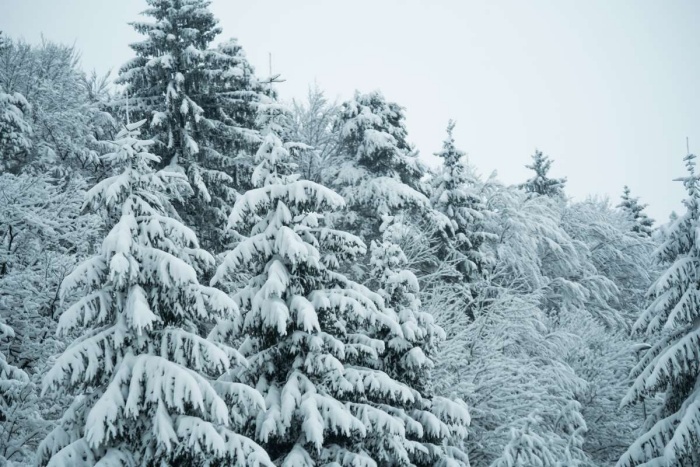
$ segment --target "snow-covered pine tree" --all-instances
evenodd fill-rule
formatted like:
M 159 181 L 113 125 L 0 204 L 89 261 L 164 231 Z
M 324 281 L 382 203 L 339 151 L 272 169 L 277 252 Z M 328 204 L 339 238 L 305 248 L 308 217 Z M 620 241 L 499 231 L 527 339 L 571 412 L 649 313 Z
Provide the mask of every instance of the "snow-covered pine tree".
M 0 86 L 0 172 L 12 170 L 17 170 L 21 159 L 26 158 L 32 145 L 31 142 L 32 128 L 25 119 L 25 113 L 28 109 L 29 105 L 24 96 L 18 93 L 9 94 L 4 92 L 2 86 Z
M 208 58 L 207 48 L 220 31 L 216 19 L 208 9 L 209 0 L 147 0 L 148 7 L 142 14 L 153 18 L 153 22 L 136 22 L 130 23 L 137 32 L 148 37 L 144 40 L 130 45 L 137 56 L 121 67 L 117 83 L 126 85 L 125 93 L 128 98 L 129 113 L 135 119 L 146 118 L 148 122 L 147 128 L 156 140 L 155 153 L 163 153 L 163 164 L 180 164 L 189 170 L 188 175 L 195 183 L 194 189 L 208 195 L 200 167 L 196 165 L 191 167 L 199 150 L 195 135 L 197 124 L 202 117 L 203 110 L 190 94 L 201 92 Z
M 265 451 L 252 441 L 237 433 L 230 420 L 245 423 L 247 414 L 265 406 L 259 392 L 246 386 L 212 381 L 232 365 L 244 364 L 244 359 L 235 350 L 199 337 L 200 330 L 216 317 L 236 323 L 240 316 L 235 304 L 224 292 L 198 284 L 197 274 L 214 262 L 211 256 L 199 248 L 195 234 L 171 216 L 174 212 L 164 192 L 176 180 L 186 183 L 180 174 L 154 171 L 149 165 L 159 162 L 158 157 L 146 151 L 151 142 L 137 139 L 141 122 L 126 126 L 114 143 L 114 152 L 103 157 L 120 172 L 98 183 L 87 194 L 87 204 L 105 215 L 111 227 L 98 254 L 79 265 L 63 282 L 61 292 L 63 299 L 82 294 L 60 317 L 59 332 L 86 331 L 63 352 L 44 379 L 44 393 L 71 388 L 78 396 L 39 448 L 39 464 L 53 466 L 148 465 L 271 465 Z
M 207 51 L 208 70 L 198 94 L 190 94 L 201 104 L 203 112 L 197 131 L 199 150 L 197 157 L 201 166 L 210 174 L 210 181 L 204 180 L 211 197 L 209 202 L 189 210 L 194 224 L 205 238 L 203 242 L 217 253 L 222 251 L 226 242 L 224 227 L 231 208 L 239 192 L 251 187 L 250 178 L 254 167 L 253 158 L 262 140 L 257 123 L 261 104 L 271 100 L 247 59 L 243 49 L 235 38 L 230 38 Z
M 365 253 L 365 245 L 359 237 L 324 226 L 324 214 L 341 209 L 345 204 L 342 197 L 325 187 L 295 175 L 288 144 L 282 142 L 273 119 L 268 119 L 264 140 L 256 156 L 257 165 L 252 178 L 255 188 L 248 191 L 237 200 L 229 219 L 229 227 L 237 232 L 242 240 L 226 257 L 213 279 L 215 283 L 231 281 L 238 290 L 233 296 L 243 314 L 243 328 L 237 333 L 222 321 L 209 336 L 217 341 L 241 337 L 240 351 L 248 358 L 251 366 L 234 368 L 225 379 L 255 386 L 264 394 L 268 409 L 259 412 L 252 433 L 279 465 L 289 467 L 320 465 L 354 466 L 409 465 L 409 449 L 422 449 L 420 444 L 411 442 L 407 436 L 422 433 L 421 423 L 411 422 L 405 408 L 422 402 L 421 392 L 396 380 L 381 370 L 380 356 L 385 349 L 384 341 L 370 336 L 370 332 L 385 332 L 388 340 L 405 338 L 403 329 L 393 315 L 386 310 L 381 297 L 337 272 L 340 264 Z M 443 439 L 465 430 L 466 409 L 458 403 L 442 404 L 442 419 L 451 420 L 451 425 L 426 412 L 430 440 Z M 467 465 L 465 460 L 445 448 L 435 465 Z
M 653 227 L 654 222 L 643 210 L 649 205 L 639 203 L 639 197 L 631 197 L 630 188 L 625 186 L 621 197 L 621 201 L 618 207 L 622 209 L 632 223 L 631 231 L 647 236 L 651 236 L 653 231 Z
M 266 101 L 265 85 L 258 80 L 252 66 L 248 61 L 242 47 L 234 37 L 220 43 L 208 55 L 209 64 L 208 85 L 204 90 L 208 93 L 201 96 L 202 106 L 207 124 L 205 150 L 214 151 L 213 155 L 219 162 L 221 169 L 231 173 L 234 177 L 236 186 L 250 186 L 249 176 L 254 166 L 252 160 L 261 140 L 257 124 L 259 102 Z
M 453 135 L 454 122 L 450 121 L 447 128 L 447 136 L 443 143 L 443 149 L 434 155 L 442 159 L 443 165 L 430 182 L 433 188 L 431 199 L 434 208 L 445 215 L 451 222 L 451 229 L 444 233 L 444 238 L 447 243 L 446 248 L 441 252 L 443 261 L 447 256 L 457 256 L 457 267 L 464 281 L 474 284 L 493 260 L 483 248 L 481 244 L 494 237 L 483 230 L 483 220 L 488 214 L 483 195 L 479 191 L 479 186 L 475 177 L 465 162 L 465 153 L 456 147 Z
M 345 162 L 336 167 L 337 172 L 332 185 L 348 202 L 348 212 L 343 212 L 341 225 L 348 230 L 359 235 L 367 241 L 376 240 L 381 237 L 378 227 L 383 215 L 396 215 L 402 210 L 416 209 L 425 211 L 429 210 L 429 204 L 421 179 L 425 172 L 424 166 L 418 161 L 416 153 L 406 140 L 405 118 L 403 109 L 395 103 L 387 102 L 380 92 L 365 94 L 357 92 L 352 100 L 343 103 L 340 110 L 339 125 L 341 125 L 342 150 Z
M 534 193 L 551 197 L 564 195 L 564 187 L 566 183 L 566 178 L 549 178 L 548 174 L 553 161 L 551 160 L 537 149 L 532 157 L 533 161 L 531 165 L 526 165 L 526 167 L 534 171 L 534 176 L 519 186 L 529 193 Z
M 243 178 L 236 168 L 242 160 L 245 167 L 260 139 L 253 125 L 255 117 L 255 102 L 262 94 L 262 89 L 236 41 L 226 41 L 213 50 L 210 44 L 220 32 L 216 19 L 209 9 L 210 0 L 147 0 L 149 7 L 143 12 L 154 21 L 131 23 L 138 32 L 147 36 L 145 40 L 130 45 L 138 56 L 122 67 L 117 82 L 126 85 L 125 94 L 132 119 L 148 119 L 148 135 L 157 141 L 153 151 L 162 158 L 162 165 L 180 166 L 187 175 L 196 197 L 178 205 L 178 210 L 188 224 L 194 227 L 205 246 L 217 250 L 222 248 L 221 232 L 219 226 L 223 225 L 236 196 L 236 178 Z M 125 101 L 119 106 L 126 113 L 127 106 Z
M 684 204 L 687 210 L 667 230 L 663 244 L 659 247 L 657 259 L 663 264 L 669 264 L 668 268 L 650 288 L 651 303 L 635 323 L 634 331 L 645 331 L 653 343 L 630 374 L 634 381 L 622 404 L 638 402 L 654 393 L 664 393 L 664 402 L 647 420 L 644 433 L 633 443 L 617 463 L 617 467 L 654 466 L 668 465 L 689 466 L 700 465 L 700 372 L 698 350 L 700 346 L 700 247 L 697 240 L 697 233 L 700 226 L 700 177 L 696 171 L 695 155 L 689 155 L 684 158 L 689 175 L 681 179 L 687 192 Z
M 342 104 L 340 119 L 342 126 L 343 143 L 347 146 L 348 154 L 357 164 L 376 176 L 382 176 L 394 178 L 415 189 L 420 189 L 420 179 L 426 170 L 417 159 L 417 155 L 407 140 L 404 109 L 395 103 L 386 101 L 381 92 L 375 91 L 367 94 L 356 93 L 353 99 Z
M 374 337 L 385 339 L 385 351 L 381 356 L 381 367 L 390 377 L 419 391 L 423 399 L 403 407 L 406 413 L 407 438 L 411 441 L 405 446 L 412 466 L 432 466 L 445 457 L 445 448 L 450 456 L 468 463 L 468 455 L 461 451 L 461 445 L 466 438 L 466 426 L 469 422 L 466 407 L 460 400 L 456 402 L 433 395 L 431 372 L 439 343 L 445 339 L 445 332 L 436 324 L 432 315 L 421 309 L 418 279 L 407 267 L 407 258 L 400 246 L 394 242 L 396 233 L 401 237 L 403 228 L 396 219 L 386 216 L 381 227 L 383 233 L 381 243 L 372 241 L 370 264 L 371 283 L 383 299 L 387 310 L 401 326 L 403 336 L 396 336 L 384 330 Z M 431 425 L 434 420 L 439 420 L 452 429 L 446 445 L 442 446 L 444 433 L 436 432 Z M 422 429 L 407 429 L 414 426 Z

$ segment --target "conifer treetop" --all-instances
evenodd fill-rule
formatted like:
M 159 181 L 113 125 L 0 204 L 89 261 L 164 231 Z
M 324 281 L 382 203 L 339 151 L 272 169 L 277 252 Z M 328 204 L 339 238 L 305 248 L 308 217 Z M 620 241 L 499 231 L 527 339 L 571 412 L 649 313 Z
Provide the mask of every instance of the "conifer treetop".
M 407 140 L 407 131 L 405 127 L 405 117 L 403 108 L 392 102 L 387 102 L 380 92 L 376 91 L 366 94 L 356 93 L 353 99 L 343 104 L 340 111 L 340 119 L 342 123 L 341 133 L 351 155 L 359 165 L 367 169 L 375 176 L 393 177 L 414 187 L 415 183 L 424 174 L 424 168 L 419 162 L 413 149 Z
M 26 153 L 31 149 L 32 145 L 31 137 L 32 135 L 32 129 L 28 122 L 25 118 L 25 114 L 29 108 L 29 104 L 22 94 L 16 93 L 10 94 L 3 92 L 3 88 L 0 85 L 0 154 L 2 154 L 0 161 L 0 172 L 9 169 L 14 169 L 13 159 Z
M 617 206 L 623 210 L 633 223 L 631 231 L 648 236 L 651 236 L 653 229 L 652 227 L 654 222 L 643 210 L 649 205 L 639 203 L 639 197 L 631 197 L 631 191 L 628 186 L 624 186 L 620 204 Z
M 528 192 L 546 196 L 564 196 L 564 188 L 567 178 L 549 178 L 548 174 L 553 162 L 549 157 L 545 155 L 537 149 L 532 157 L 533 163 L 525 166 L 535 172 L 534 176 L 519 186 Z

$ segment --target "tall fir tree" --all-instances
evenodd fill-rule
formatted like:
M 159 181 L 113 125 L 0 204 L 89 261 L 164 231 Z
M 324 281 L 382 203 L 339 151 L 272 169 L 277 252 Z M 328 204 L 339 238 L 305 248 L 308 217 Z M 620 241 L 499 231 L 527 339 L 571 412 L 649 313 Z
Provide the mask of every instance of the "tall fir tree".
M 631 196 L 630 188 L 625 186 L 621 197 L 621 201 L 618 206 L 627 216 L 632 223 L 631 231 L 644 235 L 648 237 L 652 235 L 654 221 L 648 217 L 644 210 L 648 205 L 639 203 L 639 198 Z
M 145 40 L 130 45 L 137 56 L 121 67 L 117 83 L 126 85 L 126 95 L 130 115 L 137 119 L 146 118 L 148 123 L 147 128 L 157 143 L 154 149 L 158 154 L 163 153 L 163 164 L 180 164 L 188 170 L 188 175 L 195 183 L 194 188 L 204 196 L 208 196 L 200 168 L 195 162 L 195 156 L 199 151 L 196 136 L 197 125 L 202 118 L 203 110 L 191 94 L 200 94 L 204 84 L 209 45 L 221 31 L 214 16 L 208 9 L 210 0 L 147 0 L 148 7 L 142 14 L 152 18 L 154 22 L 136 22 L 130 23 L 138 33 L 148 36 Z
M 195 234 L 171 216 L 174 212 L 165 193 L 168 185 L 187 182 L 176 173 L 156 172 L 150 167 L 160 159 L 146 151 L 151 141 L 138 140 L 138 129 L 144 121 L 127 126 L 117 137 L 115 151 L 103 157 L 119 172 L 100 182 L 87 193 L 87 204 L 105 215 L 111 227 L 98 254 L 81 264 L 63 281 L 61 294 L 64 299 L 79 295 L 59 320 L 59 331 L 65 333 L 86 329 L 57 360 L 44 379 L 44 392 L 72 388 L 78 396 L 39 448 L 39 464 L 53 466 L 137 465 L 271 465 L 266 454 L 258 445 L 236 432 L 231 420 L 244 424 L 249 413 L 265 405 L 261 397 L 253 388 L 212 380 L 234 365 L 246 363 L 237 351 L 199 336 L 200 330 L 217 318 L 238 321 L 238 308 L 224 292 L 198 284 L 197 275 L 214 262 L 212 256 L 199 248 Z
M 407 269 L 407 257 L 396 240 L 400 239 L 404 228 L 397 219 L 386 216 L 381 228 L 383 233 L 381 242 L 372 241 L 370 262 L 372 283 L 383 300 L 387 311 L 401 326 L 402 335 L 397 336 L 382 329 L 375 337 L 385 340 L 385 350 L 381 357 L 381 369 L 394 379 L 415 389 L 421 394 L 421 399 L 403 407 L 406 413 L 406 449 L 410 466 L 434 466 L 447 457 L 455 459 L 459 462 L 468 463 L 468 455 L 462 451 L 462 445 L 466 439 L 466 426 L 470 420 L 464 404 L 460 401 L 454 402 L 434 394 L 431 373 L 439 344 L 447 338 L 444 330 L 437 325 L 432 315 L 421 309 L 419 282 L 415 275 Z M 446 440 L 444 434 L 434 430 L 431 424 L 436 419 L 453 431 Z
M 654 393 L 664 393 L 664 403 L 648 417 L 643 434 L 635 441 L 617 463 L 618 467 L 665 465 L 691 466 L 700 464 L 700 370 L 698 363 L 700 344 L 700 247 L 697 241 L 697 232 L 700 225 L 700 178 L 696 171 L 695 155 L 687 155 L 685 159 L 688 175 L 682 179 L 688 197 L 683 201 L 687 211 L 669 227 L 663 243 L 658 250 L 658 260 L 669 267 L 650 288 L 651 303 L 635 323 L 634 330 L 647 333 L 653 344 L 644 354 L 630 375 L 635 381 L 623 401 L 623 405 L 638 402 Z
M 341 127 L 341 143 L 345 162 L 338 167 L 333 186 L 348 202 L 348 213 L 344 213 L 341 225 L 368 241 L 380 239 L 381 235 L 378 229 L 382 215 L 396 215 L 402 210 L 412 210 L 429 211 L 429 203 L 421 180 L 426 168 L 417 160 L 417 154 L 407 141 L 404 110 L 395 103 L 387 102 L 380 92 L 365 94 L 357 92 L 353 99 L 342 104 L 338 123 Z
M 450 229 L 443 235 L 447 244 L 442 253 L 443 258 L 457 256 L 457 267 L 462 279 L 472 284 L 476 282 L 494 260 L 482 245 L 493 236 L 483 230 L 484 219 L 489 214 L 476 179 L 464 161 L 465 153 L 456 147 L 453 135 L 454 124 L 451 120 L 447 128 L 447 135 L 441 151 L 435 154 L 442 159 L 443 165 L 431 181 L 433 189 L 431 199 L 434 208 L 445 215 L 451 222 Z
M 336 271 L 341 264 L 365 253 L 365 246 L 360 237 L 324 226 L 324 214 L 343 208 L 343 197 L 316 183 L 298 178 L 287 145 L 280 138 L 274 119 L 270 119 L 256 159 L 258 163 L 252 178 L 255 188 L 248 191 L 235 203 L 228 225 L 237 232 L 242 241 L 227 255 L 214 278 L 215 283 L 230 281 L 234 284 L 234 298 L 243 314 L 243 327 L 238 332 L 223 321 L 210 335 L 214 340 L 242 339 L 240 350 L 249 360 L 251 366 L 235 368 L 226 375 L 227 379 L 256 387 L 264 394 L 267 410 L 261 410 L 250 432 L 266 449 L 277 465 L 292 467 L 322 465 L 352 466 L 409 465 L 413 451 L 426 449 L 409 437 L 423 434 L 422 424 L 412 419 L 408 410 L 423 400 L 419 391 L 393 378 L 381 369 L 381 355 L 385 350 L 385 340 L 405 338 L 402 328 L 392 313 L 386 310 L 381 297 Z M 431 420 L 426 436 L 439 441 L 463 430 L 468 413 L 462 405 L 445 401 L 438 408 L 446 422 L 425 411 L 420 413 Z M 464 466 L 465 461 L 436 441 L 432 459 Z M 378 339 L 370 333 L 386 332 L 386 339 Z
M 143 14 L 152 18 L 154 22 L 134 22 L 133 27 L 147 39 L 130 45 L 138 56 L 122 67 L 117 82 L 126 85 L 125 98 L 121 110 L 130 113 L 134 119 L 148 119 L 148 135 L 156 141 L 154 152 L 162 157 L 162 165 L 180 166 L 186 174 L 196 197 L 179 204 L 178 210 L 188 224 L 196 228 L 205 246 L 220 251 L 223 243 L 219 226 L 223 224 L 237 194 L 236 187 L 245 185 L 246 166 L 261 139 L 254 126 L 257 99 L 264 95 L 240 47 L 235 41 L 224 42 L 215 49 L 211 48 L 212 41 L 221 31 L 214 16 L 209 10 L 210 0 L 147 0 L 149 7 Z
M 532 164 L 525 166 L 535 172 L 532 178 L 528 179 L 524 184 L 520 185 L 526 192 L 541 195 L 553 197 L 560 196 L 564 196 L 564 189 L 566 182 L 566 178 L 549 178 L 548 174 L 553 161 L 549 157 L 545 155 L 537 149 L 532 157 Z
M 254 167 L 253 157 L 261 141 L 258 123 L 259 105 L 273 100 L 268 87 L 256 77 L 254 69 L 247 59 L 243 49 L 236 39 L 231 38 L 220 43 L 209 53 L 206 94 L 201 96 L 204 120 L 205 124 L 200 132 L 205 142 L 199 148 L 209 153 L 208 159 L 219 169 L 232 176 L 234 186 L 242 190 L 250 188 L 250 176 Z
M 32 145 L 31 139 L 32 129 L 25 117 L 29 105 L 24 96 L 18 93 L 11 94 L 3 92 L 2 86 L 0 86 L 0 172 L 11 171 L 18 171 L 21 161 L 27 158 Z

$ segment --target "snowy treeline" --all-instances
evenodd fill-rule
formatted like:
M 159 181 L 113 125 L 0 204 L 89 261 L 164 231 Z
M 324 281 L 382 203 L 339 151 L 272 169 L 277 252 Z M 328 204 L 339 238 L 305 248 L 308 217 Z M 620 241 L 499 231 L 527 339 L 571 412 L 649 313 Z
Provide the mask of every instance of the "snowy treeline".
M 539 150 L 526 163 L 532 177 L 515 186 L 478 174 L 453 136 L 454 122 L 448 122 L 437 170 L 426 167 L 409 141 L 403 108 L 378 92 L 358 93 L 345 103 L 330 102 L 319 89 L 311 89 L 307 101 L 284 104 L 269 77 L 257 76 L 236 39 L 224 39 L 206 0 L 148 0 L 143 20 L 132 24 L 143 37 L 114 79 L 83 73 L 76 49 L 47 41 L 35 45 L 0 36 L 0 465 L 97 466 L 458 466 L 491 467 L 608 466 L 696 466 L 700 464 L 700 256 L 695 243 L 700 227 L 700 180 L 693 155 L 686 156 L 686 211 L 657 228 L 627 186 L 619 201 L 595 198 L 574 202 L 566 196 L 566 179 L 551 176 L 552 159 Z

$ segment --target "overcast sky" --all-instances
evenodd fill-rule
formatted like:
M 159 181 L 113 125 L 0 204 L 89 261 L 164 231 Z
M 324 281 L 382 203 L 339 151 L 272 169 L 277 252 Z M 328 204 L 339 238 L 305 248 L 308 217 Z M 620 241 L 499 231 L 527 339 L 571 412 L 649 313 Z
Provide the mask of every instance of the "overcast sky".
M 529 176 L 524 166 L 536 147 L 554 158 L 553 175 L 569 177 L 568 194 L 579 200 L 590 194 L 608 194 L 616 201 L 625 183 L 649 205 L 649 213 L 664 222 L 671 210 L 679 210 L 684 190 L 673 178 L 684 175 L 683 160 L 688 136 L 691 151 L 700 152 L 700 42 L 697 38 L 700 2 L 689 0 L 470 1 L 458 0 L 347 0 L 342 2 L 329 0 L 213 0 L 212 8 L 223 28 L 222 38 L 237 37 L 260 75 L 268 75 L 268 52 L 273 54 L 273 69 L 288 80 L 277 88 L 284 99 L 303 98 L 314 80 L 333 98 L 349 98 L 356 88 L 364 92 L 377 89 L 407 109 L 409 136 L 425 160 L 433 165 L 449 118 L 457 120 L 456 140 L 484 176 L 495 170 L 506 183 L 519 183 Z M 145 0 L 0 0 L 0 29 L 12 37 L 35 41 L 43 36 L 56 41 L 75 43 L 82 52 L 82 66 L 102 72 L 117 68 L 133 55 L 127 45 L 139 37 L 127 24 L 145 8 Z

